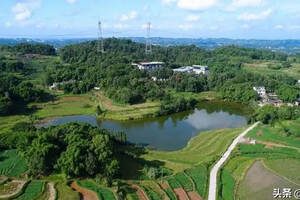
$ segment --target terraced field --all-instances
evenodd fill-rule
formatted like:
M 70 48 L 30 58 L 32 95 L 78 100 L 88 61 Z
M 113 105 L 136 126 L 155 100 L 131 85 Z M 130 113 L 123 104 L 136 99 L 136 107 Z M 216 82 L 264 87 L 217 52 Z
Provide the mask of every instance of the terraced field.
M 27 171 L 27 164 L 25 160 L 25 159 L 18 155 L 16 150 L 7 150 L 0 152 L 0 174 L 12 177 L 18 177 L 23 173 Z
M 20 200 L 30 200 L 34 199 L 40 195 L 41 195 L 43 191 L 45 188 L 45 182 L 41 181 L 31 181 L 27 186 L 24 192 L 17 198 L 15 199 Z
M 89 180 L 86 180 L 82 181 L 78 181 L 78 185 L 89 190 L 96 192 L 99 200 L 115 200 L 115 197 L 112 191 L 103 187 L 100 186 L 93 182 L 94 181 Z
M 206 197 L 207 189 L 208 179 L 208 175 L 209 173 L 206 167 L 201 165 L 195 168 L 186 170 L 186 174 L 189 175 L 194 182 L 195 184 L 195 188 L 198 194 L 202 197 Z

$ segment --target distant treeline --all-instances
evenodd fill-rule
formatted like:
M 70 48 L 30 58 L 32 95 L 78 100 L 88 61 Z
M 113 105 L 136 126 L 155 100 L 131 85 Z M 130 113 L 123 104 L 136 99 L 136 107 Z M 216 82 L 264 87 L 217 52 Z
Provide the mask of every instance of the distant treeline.
M 39 43 L 20 43 L 13 46 L 3 45 L 5 46 L 0 46 L 0 51 L 5 51 L 17 53 L 24 54 L 31 54 L 50 55 L 56 55 L 56 51 L 54 47 L 50 45 Z

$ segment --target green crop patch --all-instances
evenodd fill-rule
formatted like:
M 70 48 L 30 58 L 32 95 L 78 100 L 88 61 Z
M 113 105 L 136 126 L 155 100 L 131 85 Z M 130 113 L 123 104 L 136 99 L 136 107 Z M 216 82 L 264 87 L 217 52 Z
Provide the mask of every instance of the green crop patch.
M 45 182 L 41 181 L 33 181 L 29 183 L 25 190 L 23 194 L 16 199 L 19 200 L 31 200 L 35 199 L 38 195 L 42 193 L 45 186 Z
M 23 173 L 27 171 L 27 164 L 25 159 L 18 155 L 16 150 L 7 150 L 0 152 L 0 174 L 8 176 L 17 177 L 18 177 Z
M 189 177 L 186 177 L 184 173 L 179 173 L 175 175 L 175 179 L 181 184 L 179 185 L 182 185 L 185 191 L 192 191 L 193 189 L 193 183 L 187 178 Z
M 100 186 L 93 182 L 88 180 L 84 180 L 86 181 L 80 181 L 78 182 L 79 186 L 80 186 L 89 190 L 96 192 L 99 199 L 100 200 L 114 200 L 115 198 L 115 197 L 112 191 L 110 191 L 110 190 Z
M 206 195 L 207 186 L 208 178 L 209 173 L 206 167 L 201 165 L 196 168 L 190 169 L 185 172 L 191 177 L 195 184 L 196 188 L 197 191 L 200 196 L 205 197 Z

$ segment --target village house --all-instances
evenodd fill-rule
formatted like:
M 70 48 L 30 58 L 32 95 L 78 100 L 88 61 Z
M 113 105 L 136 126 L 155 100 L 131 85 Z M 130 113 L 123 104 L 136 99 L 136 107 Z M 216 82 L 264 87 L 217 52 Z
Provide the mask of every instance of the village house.
M 254 89 L 260 97 L 262 97 L 266 96 L 266 90 L 264 86 L 260 86 L 258 87 L 253 87 L 253 91 Z

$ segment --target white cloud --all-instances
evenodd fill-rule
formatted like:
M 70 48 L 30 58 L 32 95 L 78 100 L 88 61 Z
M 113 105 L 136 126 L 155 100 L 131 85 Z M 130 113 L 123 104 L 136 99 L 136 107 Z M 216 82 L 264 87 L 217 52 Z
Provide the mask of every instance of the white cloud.
M 218 3 L 218 0 L 178 0 L 177 2 L 177 6 L 180 8 L 188 10 L 205 10 L 214 6 Z
M 264 5 L 265 1 L 266 0 L 233 0 L 232 5 L 232 6 L 237 7 L 258 7 Z
M 279 24 L 274 27 L 274 28 L 279 30 L 284 28 L 284 26 L 280 24 Z
M 24 21 L 28 19 L 32 16 L 32 12 L 40 7 L 40 1 L 38 0 L 33 0 L 35 1 L 24 2 L 20 2 L 15 5 L 12 9 L 12 11 L 15 15 L 15 20 L 20 21 L 20 22 Z
M 267 0 L 233 0 L 231 4 L 229 6 L 225 7 L 225 11 L 234 11 L 238 9 L 238 8 L 255 7 L 260 7 L 264 5 L 265 5 L 266 1 Z
M 218 0 L 163 0 L 163 4 L 168 5 L 172 3 L 176 3 L 179 8 L 187 10 L 195 10 L 193 11 L 205 10 L 214 6 L 218 3 Z
M 12 24 L 8 21 L 7 22 L 6 21 L 4 25 L 6 25 L 4 26 L 8 28 L 12 26 Z
M 136 18 L 138 14 L 136 11 L 132 11 L 129 13 L 121 16 L 120 22 L 121 21 L 125 21 L 132 20 Z
M 189 30 L 194 28 L 195 27 L 191 24 L 182 24 L 178 26 L 179 29 L 184 30 Z
M 195 15 L 191 14 L 193 15 L 188 15 L 185 20 L 188 21 L 197 21 L 201 18 L 200 17 L 199 15 Z
M 65 0 L 69 3 L 72 4 L 77 2 L 77 0 Z
M 268 9 L 260 13 L 244 13 L 238 16 L 237 19 L 240 20 L 246 21 L 261 20 L 265 19 L 271 15 L 272 11 L 272 9 Z

